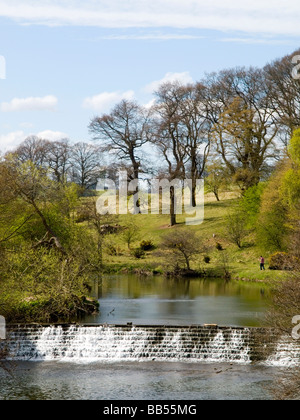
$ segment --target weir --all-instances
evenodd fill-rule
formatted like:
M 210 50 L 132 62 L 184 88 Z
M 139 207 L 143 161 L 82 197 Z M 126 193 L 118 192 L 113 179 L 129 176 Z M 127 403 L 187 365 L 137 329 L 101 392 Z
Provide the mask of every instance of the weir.
M 300 359 L 300 343 L 289 338 L 278 337 L 271 330 L 260 328 L 245 328 L 210 326 L 135 326 L 130 324 L 126 325 L 8 325 L 7 330 L 7 339 L 5 343 L 9 360 L 20 361 L 54 361 L 84 363 L 103 362 L 162 361 L 183 362 L 238 363 L 242 364 L 259 363 L 270 365 L 282 366 L 297 365 Z

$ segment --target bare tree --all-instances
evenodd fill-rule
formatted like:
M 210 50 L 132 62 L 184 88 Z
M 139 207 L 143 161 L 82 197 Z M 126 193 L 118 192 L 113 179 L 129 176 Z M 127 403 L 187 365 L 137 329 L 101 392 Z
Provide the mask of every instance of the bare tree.
M 162 246 L 165 250 L 169 251 L 168 258 L 169 263 L 173 264 L 174 268 L 182 269 L 182 267 L 191 272 L 191 264 L 197 255 L 202 252 L 201 245 L 200 241 L 195 232 L 188 229 L 177 229 L 164 236 Z
M 139 149 L 147 143 L 148 139 L 146 135 L 147 117 L 144 110 L 134 101 L 123 100 L 114 107 L 110 114 L 106 114 L 95 118 L 91 121 L 89 128 L 94 139 L 100 141 L 101 151 L 110 153 L 115 152 L 116 156 L 119 160 L 129 161 L 133 168 L 134 179 L 139 179 L 139 175 L 141 164 L 138 154 Z
M 152 108 L 151 142 L 156 146 L 159 152 L 164 158 L 167 168 L 167 179 L 171 182 L 177 179 L 185 179 L 185 165 L 188 160 L 188 149 L 185 136 L 185 133 L 182 122 L 182 115 L 181 104 L 185 94 L 185 90 L 183 86 L 176 82 L 170 83 L 162 84 L 156 94 L 157 98 L 157 102 Z M 175 187 L 170 185 L 170 225 L 173 226 L 176 224 L 176 217 L 175 210 L 176 206 Z
M 36 136 L 29 136 L 14 152 L 15 155 L 20 162 L 24 163 L 30 161 L 36 165 L 34 166 L 40 167 L 44 167 L 47 161 L 48 145 L 49 142 Z
M 136 198 L 134 205 L 136 214 L 140 212 L 138 194 L 138 183 L 141 166 L 141 161 L 139 155 L 140 149 L 148 142 L 147 129 L 148 119 L 146 111 L 134 101 L 123 100 L 114 107 L 110 114 L 106 114 L 95 118 L 91 121 L 89 128 L 94 140 L 100 141 L 101 151 L 109 153 L 110 157 L 115 157 L 120 161 L 130 162 L 132 169 L 132 180 L 137 181 Z
M 98 180 L 101 176 L 103 172 L 101 166 L 101 153 L 100 148 L 94 145 L 89 144 L 81 142 L 83 143 L 78 143 L 73 146 L 71 152 L 70 160 L 72 164 L 71 175 L 71 179 L 84 190 L 87 190 L 91 188 L 96 185 Z
M 264 68 L 267 86 L 270 92 L 270 100 L 269 105 L 273 112 L 273 116 L 274 120 L 279 127 L 280 132 L 285 145 L 286 145 L 292 135 L 293 131 L 300 126 L 300 82 L 299 78 L 295 78 L 293 74 L 293 70 L 296 64 L 293 61 L 293 57 L 300 55 L 300 49 L 291 54 L 284 57 L 269 64 Z
M 14 154 L 21 163 L 32 162 L 37 168 L 41 168 L 49 170 L 49 173 L 54 180 L 60 183 L 63 183 L 67 181 L 67 177 L 71 166 L 71 147 L 68 138 L 53 142 L 45 139 L 41 139 L 35 136 L 30 136 L 15 150 Z
M 211 128 L 212 124 L 208 118 L 205 98 L 206 88 L 203 84 L 197 82 L 197 84 L 184 87 L 179 85 L 178 88 L 183 94 L 180 102 L 181 122 L 187 149 L 188 161 L 186 165 L 186 173 L 189 173 L 192 181 L 192 206 L 196 207 L 196 182 L 203 177 L 204 172 L 210 150 L 211 138 Z
M 70 161 L 71 153 L 71 149 L 70 144 L 68 139 L 61 139 L 63 140 L 52 142 L 48 142 L 47 155 L 47 165 L 50 170 L 52 174 L 53 179 L 59 183 L 66 183 L 67 179 L 71 165 L 71 159 Z

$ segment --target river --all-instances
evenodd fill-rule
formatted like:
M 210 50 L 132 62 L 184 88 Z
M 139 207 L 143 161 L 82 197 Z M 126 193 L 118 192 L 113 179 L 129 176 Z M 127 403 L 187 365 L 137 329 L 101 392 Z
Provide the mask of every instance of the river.
M 190 279 L 170 280 L 161 276 L 149 277 L 143 277 L 132 275 L 105 276 L 100 287 L 94 287 L 94 297 L 100 298 L 100 315 L 85 318 L 84 322 L 98 323 L 121 324 L 129 322 L 136 324 L 176 325 L 209 324 L 214 324 L 230 326 L 254 327 L 262 325 L 267 304 L 268 287 L 257 283 L 227 282 L 222 279 Z
M 10 366 L 10 374 L 0 369 L 0 400 L 26 399 L 31 400 L 173 400 L 241 400 L 272 399 L 270 388 L 282 370 L 278 368 L 247 364 L 156 362 L 150 361 L 99 363 L 75 363 L 47 361 L 43 362 L 18 362 Z M 267 305 L 268 288 L 262 285 L 237 282 L 226 282 L 214 279 L 168 280 L 162 277 L 142 277 L 130 275 L 114 276 L 105 276 L 101 285 L 95 285 L 92 294 L 100 300 L 100 314 L 84 318 L 83 323 L 124 324 L 130 322 L 137 325 L 175 325 L 212 324 L 250 327 L 262 325 Z

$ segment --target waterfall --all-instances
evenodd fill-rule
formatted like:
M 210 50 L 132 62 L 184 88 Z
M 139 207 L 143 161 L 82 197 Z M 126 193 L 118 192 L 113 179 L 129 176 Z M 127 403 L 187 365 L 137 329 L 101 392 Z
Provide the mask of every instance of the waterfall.
M 97 326 L 64 325 L 46 326 L 34 326 L 12 326 L 8 328 L 8 337 L 7 344 L 9 359 L 27 361 L 57 361 L 83 363 L 102 362 L 139 361 L 218 362 L 249 364 L 254 361 L 263 361 L 269 364 L 275 363 L 280 366 L 281 358 L 286 365 L 287 358 L 279 344 L 264 343 L 261 338 L 266 336 L 264 330 L 247 328 L 217 327 L 199 327 L 125 326 L 101 325 Z M 291 356 L 294 361 L 299 359 L 300 347 L 298 347 Z M 281 346 L 285 347 L 286 353 L 289 349 L 285 342 Z

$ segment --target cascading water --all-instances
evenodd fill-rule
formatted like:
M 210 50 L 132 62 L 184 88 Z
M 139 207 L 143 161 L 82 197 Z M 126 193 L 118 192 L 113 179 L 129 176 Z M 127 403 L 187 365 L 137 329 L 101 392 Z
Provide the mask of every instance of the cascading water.
M 151 326 L 112 326 L 108 325 L 96 326 L 60 325 L 62 326 L 11 326 L 8 330 L 8 350 L 9 358 L 13 360 L 32 361 L 59 361 L 85 363 L 95 362 L 146 361 L 150 360 L 165 361 L 226 362 L 247 364 L 256 361 L 279 365 L 298 362 L 300 354 L 300 346 L 293 347 L 293 353 L 289 352 L 289 360 L 287 354 L 290 345 L 285 342 L 281 345 L 263 341 L 265 330 L 246 328 L 216 327 L 173 327 Z

